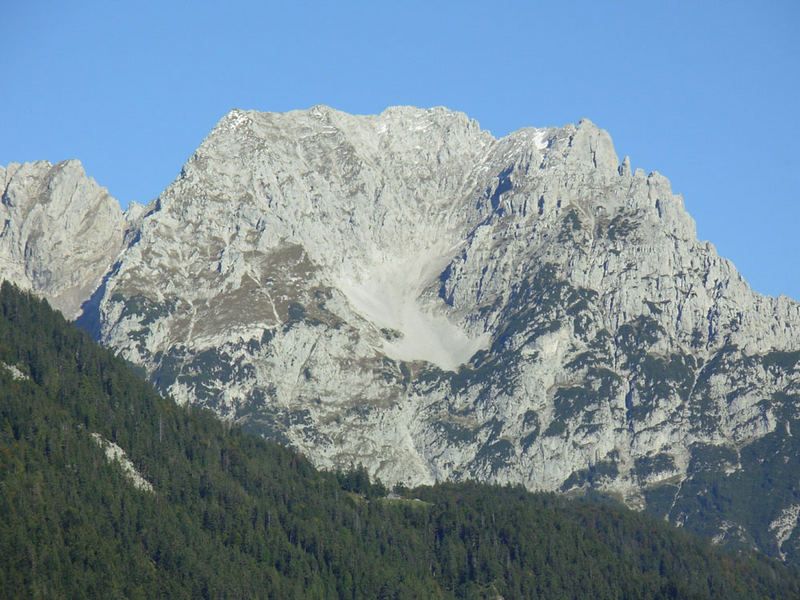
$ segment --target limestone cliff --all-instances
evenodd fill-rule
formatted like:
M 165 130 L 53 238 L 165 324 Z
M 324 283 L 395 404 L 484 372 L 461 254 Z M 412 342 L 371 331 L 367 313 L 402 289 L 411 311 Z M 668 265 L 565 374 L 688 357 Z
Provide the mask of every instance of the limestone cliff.
M 178 178 L 147 209 L 130 212 L 125 246 L 99 286 L 104 258 L 97 258 L 96 292 L 81 318 L 103 342 L 144 367 L 154 384 L 180 401 L 206 406 L 258 433 L 292 444 L 323 468 L 362 464 L 388 484 L 471 478 L 516 483 L 538 490 L 599 489 L 722 541 L 756 546 L 792 561 L 800 548 L 797 518 L 800 445 L 794 436 L 800 421 L 800 305 L 791 299 L 759 296 L 709 243 L 697 241 L 694 223 L 664 177 L 632 170 L 628 159 L 619 162 L 608 134 L 586 120 L 560 128 L 524 129 L 498 140 L 464 115 L 443 109 L 391 108 L 376 116 L 352 116 L 323 106 L 282 114 L 233 111 L 225 116 L 186 163 Z M 108 232 L 102 257 L 113 255 L 123 234 Z M 20 230 L 17 216 L 7 221 Z
M 94 292 L 122 246 L 125 221 L 118 202 L 92 179 L 88 178 L 78 160 L 69 160 L 54 165 L 44 161 L 21 164 L 12 163 L 6 168 L 0 167 L 0 272 L 4 278 L 23 288 L 46 296 L 53 306 L 72 319 L 80 314 L 81 306 Z

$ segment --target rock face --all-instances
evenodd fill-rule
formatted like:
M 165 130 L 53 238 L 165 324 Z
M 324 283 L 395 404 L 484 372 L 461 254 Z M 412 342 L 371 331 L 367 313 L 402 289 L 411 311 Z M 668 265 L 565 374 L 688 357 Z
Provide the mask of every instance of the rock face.
M 386 483 L 414 484 L 466 478 L 523 484 L 533 490 L 599 489 L 721 541 L 758 546 L 789 561 L 798 559 L 797 498 L 800 493 L 800 447 L 793 434 L 800 431 L 800 305 L 787 298 L 767 298 L 754 293 L 730 263 L 697 239 L 693 222 L 663 176 L 632 171 L 627 159 L 620 164 L 608 134 L 587 121 L 561 128 L 524 129 L 498 140 L 463 115 L 442 109 L 392 108 L 377 116 L 353 116 L 322 107 L 282 114 L 233 111 L 220 121 L 167 190 L 145 211 L 133 211 L 126 247 L 80 318 L 103 342 L 145 368 L 154 384 L 180 401 L 208 407 L 258 433 L 292 444 L 323 468 L 362 465 Z
M 125 221 L 118 202 L 92 179 L 88 178 L 79 162 L 71 160 L 53 165 L 45 161 L 21 164 L 12 163 L 6 168 L 0 167 L 0 189 L 2 193 L 0 207 L 0 272 L 4 278 L 27 290 L 32 290 L 48 298 L 52 305 L 72 320 L 80 314 L 81 306 L 94 292 L 122 246 Z

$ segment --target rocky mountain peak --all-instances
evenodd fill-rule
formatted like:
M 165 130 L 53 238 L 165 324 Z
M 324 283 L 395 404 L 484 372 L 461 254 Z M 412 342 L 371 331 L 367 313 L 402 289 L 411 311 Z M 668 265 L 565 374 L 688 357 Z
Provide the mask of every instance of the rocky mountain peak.
M 182 402 L 206 406 L 260 434 L 294 445 L 322 468 L 364 466 L 387 484 L 473 478 L 549 490 L 601 489 L 686 526 L 701 522 L 696 500 L 718 488 L 703 486 L 709 471 L 734 487 L 757 487 L 800 452 L 791 433 L 800 427 L 800 303 L 756 295 L 729 261 L 696 237 L 695 224 L 665 177 L 620 164 L 609 135 L 587 120 L 557 128 L 524 128 L 498 140 L 464 115 L 443 109 L 390 108 L 378 115 L 354 116 L 319 105 L 304 111 L 274 113 L 234 110 L 223 117 L 184 166 L 178 178 L 147 209 L 129 208 L 131 234 L 82 315 L 102 342 L 143 367 L 160 390 Z M 722 511 L 716 513 L 718 531 L 786 549 L 800 538 L 784 526 L 797 485 L 788 483 L 765 510 L 774 525 L 747 522 Z M 29 262 L 18 241 L 5 252 L 23 265 Z M 774 457 L 773 471 L 755 465 L 757 451 Z M 27 232 L 25 217 L 13 213 L 7 223 Z M 41 198 L 41 176 L 22 187 Z M 111 264 L 107 253 L 93 265 Z
M 2 192 L 0 246 L 0 264 L 4 277 L 25 289 L 33 290 L 48 297 L 53 305 L 71 318 L 78 316 L 82 304 L 94 291 L 121 247 L 124 221 L 118 202 L 102 187 L 86 175 L 79 160 L 68 160 L 54 164 L 44 161 L 20 164 L 12 163 L 0 172 L 0 188 Z

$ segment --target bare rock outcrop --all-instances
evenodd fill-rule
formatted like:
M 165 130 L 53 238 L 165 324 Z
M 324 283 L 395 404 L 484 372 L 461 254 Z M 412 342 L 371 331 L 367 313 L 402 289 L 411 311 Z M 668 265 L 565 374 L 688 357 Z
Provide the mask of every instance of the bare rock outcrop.
M 77 159 L 54 164 L 44 161 L 22 164 L 12 163 L 5 168 L 0 167 L 0 276 L 24 289 L 31 290 L 48 298 L 52 305 L 72 320 L 80 314 L 82 305 L 95 291 L 122 246 L 125 222 L 119 203 L 102 187 L 86 175 Z
M 81 317 L 102 342 L 145 368 L 152 383 L 181 402 L 205 406 L 255 432 L 294 445 L 322 468 L 345 468 L 361 464 L 386 483 L 414 484 L 469 479 L 522 484 L 533 490 L 600 490 L 721 541 L 754 545 L 790 561 L 800 556 L 800 528 L 792 526 L 800 483 L 800 311 L 797 301 L 758 295 L 710 243 L 697 240 L 694 223 L 665 177 L 620 163 L 609 135 L 587 120 L 561 127 L 525 128 L 498 140 L 464 115 L 444 109 L 391 108 L 376 116 L 354 116 L 322 106 L 282 114 L 230 111 L 192 155 L 175 181 L 148 207 L 132 206 L 125 218 L 104 190 L 86 178 L 77 163 L 13 165 L 1 173 L 5 224 L 0 245 L 6 276 L 46 295 L 72 314 L 91 293 Z

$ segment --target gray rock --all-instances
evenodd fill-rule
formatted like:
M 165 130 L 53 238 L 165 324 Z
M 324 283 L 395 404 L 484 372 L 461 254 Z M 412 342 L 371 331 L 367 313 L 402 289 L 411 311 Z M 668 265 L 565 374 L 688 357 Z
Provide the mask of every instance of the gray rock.
M 125 221 L 117 201 L 85 174 L 79 161 L 70 160 L 53 165 L 45 161 L 21 164 L 11 163 L 6 169 L 0 168 L 0 189 L 3 193 L 0 214 L 0 276 L 27 290 L 32 290 L 48 298 L 52 305 L 72 320 L 80 314 L 82 305 L 96 289 L 122 245 Z
M 361 462 L 384 481 L 414 483 L 465 477 L 521 482 L 533 489 L 558 489 L 575 473 L 612 454 L 620 472 L 605 487 L 636 497 L 641 486 L 633 470 L 637 456 L 664 453 L 673 455 L 679 472 L 696 433 L 691 411 L 676 389 L 656 399 L 638 385 L 640 365 L 620 347 L 621 332 L 650 328 L 651 343 L 635 340 L 636 351 L 667 370 L 673 355 L 706 362 L 725 345 L 736 345 L 746 356 L 798 347 L 798 303 L 758 296 L 710 244 L 697 242 L 694 224 L 664 177 L 620 166 L 609 135 L 587 120 L 559 129 L 523 129 L 497 141 L 462 114 L 440 109 L 392 108 L 377 116 L 357 117 L 322 107 L 282 114 L 233 111 L 220 122 L 141 221 L 137 242 L 129 247 L 107 285 L 101 306 L 102 340 L 146 367 L 164 391 L 289 440 L 322 467 L 344 467 Z M 741 443 L 773 427 L 753 408 L 762 398 L 755 393 L 735 407 L 722 406 L 714 443 Z M 570 411 L 561 396 L 578 395 L 582 385 L 586 396 Z M 694 364 L 680 373 L 695 378 L 702 368 Z M 560 435 L 543 435 L 551 427 L 564 428 Z M 720 382 L 719 401 L 731 390 Z
M 694 223 L 664 176 L 632 169 L 628 158 L 620 165 L 609 135 L 587 120 L 560 128 L 524 129 L 497 140 L 464 115 L 443 109 L 391 108 L 376 116 L 353 116 L 320 106 L 283 114 L 233 111 L 223 118 L 185 165 L 179 177 L 149 207 L 132 206 L 103 239 L 110 240 L 97 262 L 99 274 L 114 261 L 82 316 L 104 343 L 145 368 L 157 387 L 180 402 L 206 406 L 256 432 L 295 446 L 321 468 L 347 468 L 360 463 L 386 483 L 414 484 L 473 478 L 500 483 L 520 483 L 533 490 L 598 489 L 718 539 L 757 545 L 788 560 L 800 553 L 800 536 L 792 526 L 800 473 L 786 472 L 800 454 L 791 433 L 800 423 L 800 304 L 788 298 L 758 296 L 710 243 L 697 241 Z M 759 520 L 737 520 L 758 490 L 777 481 L 785 485 L 759 511 Z M 730 510 L 697 508 L 698 499 L 731 488 Z M 123 243 L 117 262 L 108 258 Z M 26 265 L 18 250 L 11 259 Z

